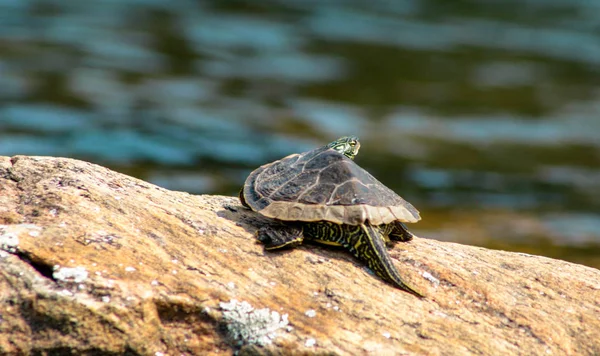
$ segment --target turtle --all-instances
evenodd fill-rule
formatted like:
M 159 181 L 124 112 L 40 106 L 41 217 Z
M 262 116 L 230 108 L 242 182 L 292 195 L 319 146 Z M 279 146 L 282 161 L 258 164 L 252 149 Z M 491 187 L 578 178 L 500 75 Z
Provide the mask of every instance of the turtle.
M 424 296 L 403 281 L 391 260 L 386 248 L 391 241 L 411 241 L 413 237 L 404 224 L 420 221 L 419 211 L 353 161 L 360 148 L 359 139 L 355 136 L 344 136 L 324 146 L 299 154 L 293 154 L 271 163 L 262 166 L 251 172 L 238 196 L 243 206 L 279 222 L 257 229 L 257 239 L 264 244 L 266 250 L 271 250 L 297 246 L 305 240 L 329 245 L 342 246 L 360 260 L 366 263 L 369 268 L 385 281 L 420 298 Z

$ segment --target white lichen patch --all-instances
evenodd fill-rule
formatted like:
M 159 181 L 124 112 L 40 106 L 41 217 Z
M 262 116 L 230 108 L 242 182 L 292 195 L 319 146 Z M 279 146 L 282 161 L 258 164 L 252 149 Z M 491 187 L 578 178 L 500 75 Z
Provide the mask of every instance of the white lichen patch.
M 19 239 L 17 235 L 11 232 L 3 232 L 2 228 L 0 226 L 0 249 L 8 252 L 15 253 L 19 244 Z
M 437 287 L 438 287 L 440 283 L 439 279 L 436 278 L 428 272 L 423 272 L 422 276 L 426 279 L 432 283 Z
M 305 315 L 309 317 L 310 318 L 312 318 L 316 316 L 316 311 L 312 309 L 305 311 Z
M 314 338 L 310 338 L 305 341 L 305 347 L 314 347 L 316 344 L 316 340 Z
M 270 344 L 275 337 L 278 329 L 285 328 L 288 324 L 288 314 L 281 315 L 277 312 L 267 308 L 255 310 L 249 303 L 244 301 L 240 302 L 232 298 L 229 303 L 221 302 L 220 307 L 223 311 L 223 319 L 225 323 L 228 335 L 231 339 L 237 341 L 238 345 L 249 344 L 256 344 L 262 346 Z
M 85 268 L 80 266 L 74 268 L 54 266 L 53 278 L 56 280 L 66 282 L 83 283 L 88 277 L 88 272 Z
M 74 294 L 70 291 L 66 289 L 65 289 L 58 292 L 56 293 L 60 296 L 67 297 L 72 297 Z
M 0 250 L 3 250 L 7 252 L 14 253 L 17 251 L 20 242 L 19 237 L 23 234 L 27 234 L 32 237 L 38 237 L 42 229 L 42 228 L 36 225 L 32 224 L 18 224 L 16 225 L 0 225 Z
M 515 254 L 520 255 L 526 257 L 536 257 L 538 256 L 530 254 L 519 252 L 515 252 Z

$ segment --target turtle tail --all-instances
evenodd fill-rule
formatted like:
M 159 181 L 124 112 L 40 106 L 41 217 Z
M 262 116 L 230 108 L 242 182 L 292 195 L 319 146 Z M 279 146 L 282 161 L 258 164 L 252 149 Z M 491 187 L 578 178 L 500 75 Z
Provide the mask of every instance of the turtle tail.
M 355 227 L 359 229 L 353 232 L 347 247 L 356 257 L 367 263 L 368 267 L 376 273 L 380 277 L 386 281 L 397 287 L 418 297 L 423 298 L 422 294 L 404 282 L 396 268 L 393 264 L 391 259 L 386 249 L 384 238 L 379 228 L 368 223 Z

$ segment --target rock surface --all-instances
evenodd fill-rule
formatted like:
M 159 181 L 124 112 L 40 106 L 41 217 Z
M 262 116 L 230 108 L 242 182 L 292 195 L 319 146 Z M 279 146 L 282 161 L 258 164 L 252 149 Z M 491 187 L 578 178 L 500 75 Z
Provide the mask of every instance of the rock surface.
M 600 355 L 600 270 L 542 257 L 498 251 L 419 238 L 396 246 L 389 252 L 406 280 L 428 296 L 422 300 L 382 282 L 344 251 L 310 245 L 283 252 L 266 252 L 252 237 L 257 228 L 270 222 L 241 207 L 237 198 L 193 195 L 167 190 L 86 162 L 62 158 L 17 156 L 0 158 L 0 354 L 123 354 L 156 355 L 261 354 L 364 354 L 383 355 L 412 354 L 443 355 L 471 354 L 524 355 Z

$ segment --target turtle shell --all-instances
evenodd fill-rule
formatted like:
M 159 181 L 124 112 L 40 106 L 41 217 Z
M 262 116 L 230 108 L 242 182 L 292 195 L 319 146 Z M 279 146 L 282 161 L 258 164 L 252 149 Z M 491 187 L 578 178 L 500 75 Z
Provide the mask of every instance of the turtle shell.
M 261 166 L 250 174 L 239 197 L 245 205 L 267 217 L 288 221 L 299 221 L 310 222 L 324 220 L 342 224 L 358 225 L 368 221 L 374 225 L 387 224 L 393 221 L 414 222 L 420 220 L 419 212 L 410 204 L 359 166 L 352 160 L 333 149 L 326 146 L 300 154 L 293 154 L 272 163 Z

